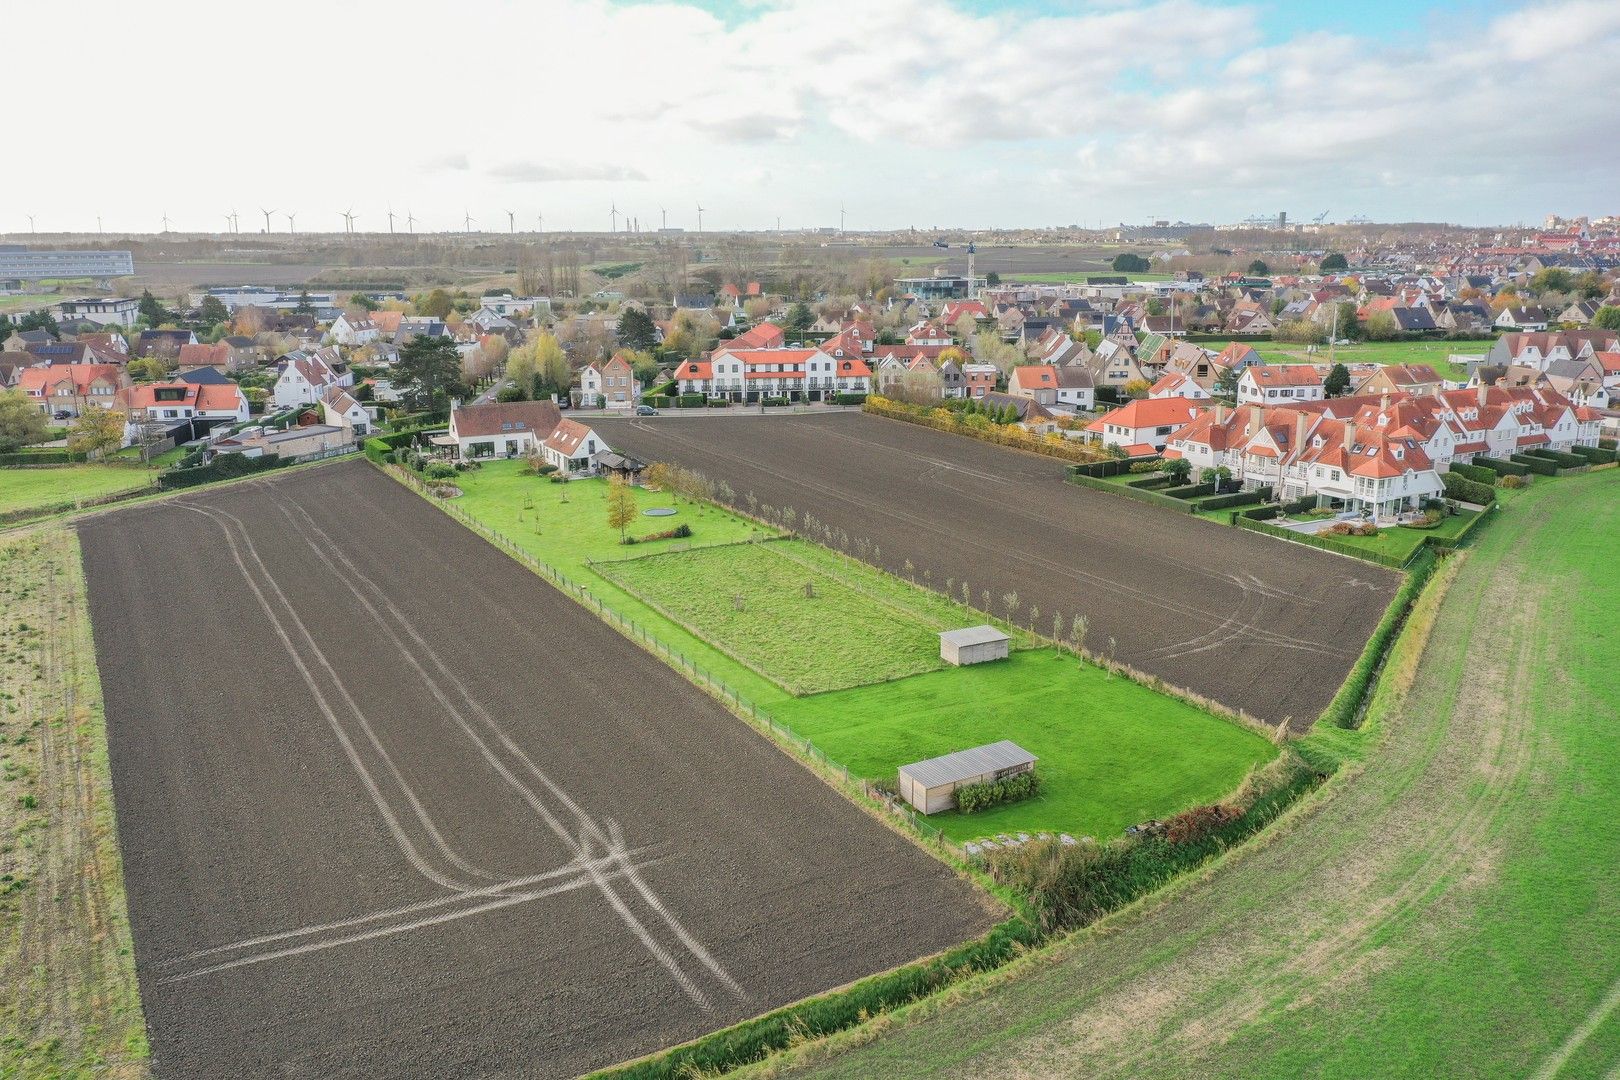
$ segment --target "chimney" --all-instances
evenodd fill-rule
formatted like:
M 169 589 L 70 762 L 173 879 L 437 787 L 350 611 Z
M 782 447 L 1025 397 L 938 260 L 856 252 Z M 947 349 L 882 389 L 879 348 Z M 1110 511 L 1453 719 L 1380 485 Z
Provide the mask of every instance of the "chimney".
M 1217 425 L 1224 425 L 1229 414 L 1227 407 L 1223 404 L 1216 404 L 1214 411 L 1214 420 Z
M 1354 419 L 1346 419 L 1344 422 L 1344 431 L 1343 440 L 1345 452 L 1348 453 L 1353 450 L 1355 443 L 1356 427 Z
M 1303 410 L 1299 410 L 1296 416 L 1294 448 L 1296 453 L 1305 444 L 1307 432 L 1310 426 L 1311 415 Z
M 1248 406 L 1245 429 L 1247 436 L 1253 436 L 1260 428 L 1262 420 L 1262 414 L 1259 406 Z
M 1482 408 L 1488 404 L 1488 387 L 1482 379 L 1477 390 L 1478 405 Z

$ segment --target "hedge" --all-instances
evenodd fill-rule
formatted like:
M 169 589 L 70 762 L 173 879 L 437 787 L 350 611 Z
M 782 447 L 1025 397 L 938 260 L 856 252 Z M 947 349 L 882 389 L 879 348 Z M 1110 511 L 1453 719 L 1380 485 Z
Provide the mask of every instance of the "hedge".
M 1231 493 L 1198 500 L 1195 508 L 1199 511 L 1215 510 L 1243 506 L 1250 506 L 1267 502 L 1271 494 L 1269 489 L 1263 487 L 1252 491 Z
M 1585 458 L 1576 454 L 1559 452 L 1546 447 L 1537 450 L 1527 451 L 1527 456 L 1542 458 L 1552 461 L 1561 467 L 1568 468 L 1581 468 L 1592 464 Z
M 10 453 L 0 454 L 0 467 L 18 467 L 83 463 L 89 459 L 86 452 L 73 452 L 63 449 L 51 449 L 21 450 Z
M 1282 507 L 1274 505 L 1264 505 L 1252 509 L 1232 514 L 1232 522 L 1236 525 L 1236 519 L 1240 516 L 1249 520 L 1260 522 L 1268 521 L 1282 515 Z
M 1138 479 L 1123 481 L 1127 486 L 1138 489 L 1158 489 L 1171 486 L 1174 482 L 1172 477 L 1164 473 L 1146 474 Z
M 1087 462 L 1098 458 L 1098 452 L 1080 443 L 1066 439 L 1059 442 L 1050 442 L 1013 425 L 976 427 L 964 423 L 952 415 L 941 417 L 934 414 L 943 410 L 909 406 L 872 394 L 862 406 L 865 412 L 919 425 L 996 444 L 1073 462 Z
M 1615 451 L 1596 447 L 1576 446 L 1572 447 L 1574 453 L 1584 458 L 1588 463 L 1597 464 L 1609 464 L 1620 460 L 1620 454 Z
M 1074 470 L 1069 477 L 1069 482 L 1082 486 L 1158 505 L 1188 514 L 1194 510 L 1194 504 L 1183 499 L 1173 498 L 1158 491 L 1099 479 Z
M 1530 472 L 1544 476 L 1556 476 L 1558 472 L 1558 466 L 1556 462 L 1542 458 L 1520 453 L 1516 453 L 1510 456 L 1512 462 L 1525 466 Z
M 181 469 L 173 469 L 159 474 L 157 483 L 161 490 L 171 490 L 231 479 L 277 468 L 283 463 L 278 455 L 272 454 L 255 458 L 233 453 L 220 455 L 207 465 Z
M 1529 468 L 1520 464 L 1487 457 L 1476 457 L 1473 462 L 1474 465 L 1486 468 L 1500 475 L 1510 475 L 1523 476 L 1531 472 Z
M 1476 483 L 1494 486 L 1498 474 L 1491 469 L 1466 463 L 1455 462 L 1450 465 L 1450 471 Z
M 634 1062 L 593 1073 L 592 1077 L 620 1080 L 685 1080 L 689 1077 L 715 1075 L 767 1058 L 770 1054 L 809 1039 L 820 1038 L 867 1021 L 874 1016 L 922 998 L 962 978 L 999 967 L 1039 943 L 1041 935 L 1031 924 L 1016 918 L 997 926 L 983 937 L 950 950 L 937 957 L 863 979 L 847 987 L 810 998 Z
M 727 399 L 711 399 L 706 402 L 706 407 L 711 408 L 727 408 L 733 403 Z
M 1455 471 L 1455 467 L 1441 476 L 1447 496 L 1462 501 L 1484 505 L 1488 505 L 1496 499 L 1495 489 L 1492 485 L 1473 480 Z
M 1361 707 L 1371 687 L 1372 680 L 1422 589 L 1432 575 L 1437 562 L 1436 554 L 1424 545 L 1410 565 L 1405 581 L 1401 585 L 1340 689 L 1321 715 L 1318 721 L 1344 728 L 1355 727 L 1360 717 Z
M 1120 458 L 1073 465 L 1070 472 L 1081 473 L 1092 478 L 1101 478 L 1118 475 L 1129 472 L 1134 465 L 1147 461 L 1161 460 L 1157 458 L 1127 459 Z
M 859 406 L 864 405 L 868 395 L 863 393 L 839 393 L 835 395 L 835 404 L 842 406 Z
M 1161 493 L 1169 497 L 1186 500 L 1214 494 L 1216 489 L 1215 482 L 1184 485 L 1165 489 Z
M 705 395 L 698 393 L 688 393 L 679 395 L 676 401 L 676 407 L 683 408 L 701 408 L 706 405 L 707 399 Z
M 369 437 L 363 442 L 363 449 L 367 458 L 377 465 L 386 464 L 386 457 L 390 451 L 411 446 L 423 429 L 393 432 Z
M 958 811 L 963 814 L 970 814 L 1011 802 L 1018 801 L 1035 796 L 1040 791 L 1040 780 L 1035 772 L 1029 771 L 1002 779 L 958 786 L 954 792 Z

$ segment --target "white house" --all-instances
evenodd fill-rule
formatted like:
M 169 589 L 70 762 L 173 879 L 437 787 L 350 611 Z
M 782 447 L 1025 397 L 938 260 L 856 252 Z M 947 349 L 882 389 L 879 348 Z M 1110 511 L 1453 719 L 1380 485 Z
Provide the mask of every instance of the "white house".
M 353 348 L 362 346 L 377 340 L 380 335 L 380 330 L 370 318 L 359 315 L 351 316 L 347 313 L 341 313 L 332 324 L 331 331 L 333 340 L 342 345 Z
M 333 385 L 328 388 L 321 401 L 323 421 L 327 425 L 352 428 L 355 438 L 363 437 L 368 433 L 372 418 L 366 409 L 343 388 Z
M 100 324 L 131 327 L 139 317 L 139 300 L 119 297 L 85 297 L 80 299 L 62 301 L 58 306 L 62 321 L 83 320 Z
M 562 421 L 558 406 L 551 401 L 459 405 L 452 409 L 448 435 L 443 438 L 444 444 L 454 445 L 461 458 L 508 457 L 526 456 L 534 452 Z
M 1160 378 L 1150 389 L 1148 397 L 1154 399 L 1177 397 L 1195 401 L 1209 401 L 1212 396 L 1209 391 L 1189 375 L 1178 371 L 1170 371 Z
M 581 370 L 579 400 L 582 406 L 632 411 L 641 401 L 641 388 L 632 364 L 617 353 L 603 365 L 589 364 Z
M 1134 400 L 1105 414 L 1086 428 L 1088 435 L 1101 441 L 1104 445 L 1121 447 L 1129 456 L 1142 456 L 1163 450 L 1168 440 L 1197 416 L 1200 410 L 1196 402 L 1180 397 Z
M 305 404 L 312 405 L 318 403 L 330 386 L 347 387 L 353 385 L 353 373 L 346 368 L 340 371 L 334 366 L 336 350 L 322 350 L 315 354 L 300 350 L 285 356 L 273 393 L 273 402 L 278 411 Z
M 557 467 L 560 472 L 571 475 L 588 475 L 597 471 L 596 455 L 610 449 L 607 443 L 588 426 L 576 420 L 562 419 L 541 443 L 541 452 L 547 462 Z
M 1264 405 L 1290 404 L 1302 401 L 1322 400 L 1325 396 L 1324 377 L 1310 364 L 1246 366 L 1237 379 L 1236 394 L 1238 403 Z

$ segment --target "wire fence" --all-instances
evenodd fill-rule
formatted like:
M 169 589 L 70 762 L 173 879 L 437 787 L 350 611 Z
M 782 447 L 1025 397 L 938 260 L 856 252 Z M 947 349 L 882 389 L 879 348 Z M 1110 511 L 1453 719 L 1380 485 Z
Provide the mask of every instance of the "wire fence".
M 766 734 L 848 794 L 876 804 L 927 841 L 944 848 L 947 840 L 942 830 L 927 823 L 915 809 L 856 774 L 738 690 L 678 648 L 649 631 L 646 625 L 620 614 L 584 584 L 571 578 L 556 566 L 542 560 L 501 531 L 492 528 L 451 502 L 433 497 L 429 486 L 408 471 L 392 465 L 384 470 L 430 499 L 450 516 L 538 574 L 621 633 L 654 654 L 760 731 Z

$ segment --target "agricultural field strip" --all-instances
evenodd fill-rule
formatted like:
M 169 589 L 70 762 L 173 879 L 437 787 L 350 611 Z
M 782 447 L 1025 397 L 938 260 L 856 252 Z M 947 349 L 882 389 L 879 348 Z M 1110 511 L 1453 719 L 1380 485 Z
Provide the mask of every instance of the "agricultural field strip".
M 1139 588 L 1028 552 L 1008 551 L 955 532 L 935 520 L 898 510 L 891 506 L 878 506 L 876 511 L 911 526 L 946 536 L 963 545 L 1004 554 L 1050 574 L 1065 576 L 1117 593 L 1135 602 L 1193 619 L 1210 620 L 1217 616 L 1198 607 L 1166 598 L 1156 590 Z M 1222 618 L 1210 631 L 1154 651 L 1153 655 L 1172 655 L 1203 651 L 1202 645 L 1220 634 L 1249 635 L 1264 644 L 1326 655 L 1356 656 L 1360 649 L 1324 644 L 1263 629 L 1236 612 Z M 788 483 L 868 509 L 874 509 L 835 485 L 765 466 L 756 461 L 718 451 L 691 437 L 671 436 L 660 430 L 659 435 L 736 464 L 746 463 Z M 1217 574 L 1190 562 L 1170 559 L 1170 563 L 1195 575 L 1211 579 L 1220 578 L 1238 587 L 1246 600 L 1253 596 L 1258 598 L 1293 599 L 1287 594 L 1269 587 L 1253 575 Z M 922 454 L 900 452 L 935 469 L 967 474 L 996 483 L 1001 478 Z M 893 449 L 836 431 L 831 436 L 872 448 Z M 1042 520 L 1032 513 L 1012 509 L 1016 515 L 1031 522 Z M 632 426 L 650 430 L 645 421 L 631 421 Z M 1321 603 L 1307 597 L 1309 603 Z
M 1561 559 L 1559 515 L 1578 505 L 1573 495 L 1555 505 L 1522 506 L 1439 576 L 1450 592 L 1426 597 L 1392 660 L 1392 684 L 1380 688 L 1366 732 L 1348 737 L 1368 758 L 1333 794 L 1272 839 L 1172 895 L 1120 920 L 1108 934 L 1075 940 L 1056 963 L 827 1064 L 827 1075 L 862 1076 L 879 1062 L 889 1075 L 970 1075 L 990 1064 L 1025 1075 L 1229 1076 L 1366 1075 L 1561 1075 L 1578 1053 L 1592 1055 L 1574 1075 L 1615 1076 L 1616 1044 L 1596 1051 L 1591 1042 L 1620 1008 L 1612 923 L 1580 904 L 1577 881 L 1605 879 L 1614 831 L 1581 829 L 1584 849 L 1515 844 L 1607 813 L 1592 792 L 1574 797 L 1570 784 L 1591 785 L 1607 764 L 1573 760 L 1558 731 L 1567 724 L 1602 743 L 1600 694 L 1616 685 L 1598 666 L 1559 671 L 1560 662 L 1604 665 L 1601 641 L 1587 642 L 1578 661 L 1561 640 L 1572 627 L 1559 598 L 1584 595 L 1595 579 L 1602 526 L 1586 525 L 1581 550 Z M 1591 597 L 1576 625 L 1593 624 L 1605 601 Z M 1557 948 L 1536 960 L 1517 943 L 1531 939 Z M 1560 861 L 1556 881 L 1532 872 L 1534 864 Z M 1603 515 L 1616 517 L 1613 491 Z M 1617 902 L 1610 877 L 1604 901 Z
M 444 649 L 466 650 L 466 633 L 444 638 L 441 631 L 430 631 L 417 593 L 434 575 L 399 578 L 398 559 L 414 559 L 416 552 L 442 559 L 445 539 L 470 545 L 471 564 L 481 566 L 484 575 L 507 573 L 508 558 L 444 519 L 363 463 L 336 464 L 298 475 L 250 480 L 232 490 L 193 494 L 130 512 L 115 527 L 102 518 L 86 528 L 95 528 L 101 545 L 112 536 L 127 533 L 140 517 L 167 523 L 171 531 L 179 518 L 195 516 L 220 529 L 226 544 L 217 546 L 216 591 L 226 584 L 221 574 L 228 565 L 242 584 L 242 595 L 250 607 L 262 596 L 281 623 L 274 638 L 267 617 L 261 636 L 269 647 L 288 652 L 287 676 L 309 693 L 310 719 L 335 740 L 329 766 L 322 767 L 335 780 L 346 769 L 350 777 L 359 775 L 339 748 L 347 741 L 385 796 L 386 811 L 355 782 L 351 797 L 357 813 L 363 805 L 377 823 L 374 844 L 386 845 L 397 859 L 407 846 L 427 864 L 428 872 L 452 884 L 443 894 L 407 898 L 405 902 L 344 905 L 342 892 L 308 908 L 330 914 L 281 922 L 252 934 L 253 922 L 238 918 L 233 923 L 229 906 L 208 903 L 209 875 L 225 872 L 229 864 L 212 857 L 214 868 L 179 890 L 178 907 L 167 887 L 154 892 L 149 847 L 126 836 L 139 857 L 132 872 L 132 910 L 140 910 L 135 931 L 143 986 L 159 997 L 150 1011 L 159 1064 L 169 1075 L 216 1074 L 221 1068 L 244 1072 L 272 1068 L 272 1062 L 326 1061 L 322 1072 L 363 1053 L 374 1063 L 394 1059 L 398 1072 L 429 1075 L 490 1069 L 489 1060 L 506 1061 L 508 1071 L 530 1038 L 542 1038 L 553 1050 L 540 1072 L 576 1073 L 703 1032 L 716 1024 L 781 1004 L 972 936 L 984 927 L 987 910 L 979 899 L 956 911 L 940 910 L 937 901 L 947 894 L 962 900 L 975 894 L 954 881 L 948 872 L 865 818 L 710 701 L 667 673 L 667 668 L 622 645 L 621 638 L 526 572 L 513 569 L 516 577 L 503 588 L 494 579 L 469 583 L 482 603 L 508 603 L 520 593 L 538 592 L 559 601 L 555 614 L 578 624 L 561 641 L 577 652 L 588 640 L 602 648 L 626 648 L 629 654 L 618 662 L 649 669 L 643 676 L 617 680 L 606 694 L 639 701 L 649 699 L 645 687 L 667 679 L 670 693 L 703 715 L 704 745 L 724 750 L 719 761 L 749 760 L 758 777 L 746 774 L 720 780 L 721 786 L 757 796 L 766 775 L 775 794 L 774 806 L 755 816 L 779 825 L 782 812 L 791 813 L 803 838 L 781 833 L 771 842 L 777 852 L 790 853 L 790 866 L 812 868 L 815 878 L 830 885 L 830 897 L 868 895 L 855 911 L 879 909 L 876 895 L 909 880 L 918 884 L 917 873 L 950 889 L 922 891 L 933 911 L 926 927 L 908 913 L 882 940 L 871 940 L 872 928 L 846 914 L 834 925 L 825 920 L 836 911 L 836 902 L 829 904 L 829 889 L 795 891 L 770 903 L 774 941 L 784 924 L 806 931 L 800 938 L 821 944 L 806 955 L 801 948 L 765 952 L 761 904 L 802 875 L 796 868 L 777 884 L 757 879 L 756 860 L 749 848 L 764 823 L 733 815 L 715 818 L 712 808 L 701 810 L 696 834 L 682 831 L 679 840 L 631 849 L 616 821 L 589 816 L 574 829 L 565 805 L 557 806 L 543 783 L 525 769 L 523 749 L 507 750 L 498 731 L 487 737 L 477 714 L 477 690 L 446 672 L 466 672 L 466 654 L 454 659 Z M 459 956 L 476 957 L 484 946 L 472 944 L 495 932 L 502 941 L 522 932 L 521 927 L 578 923 L 589 909 L 571 900 L 566 914 L 529 916 L 522 925 L 480 919 L 476 930 L 455 930 L 473 916 L 507 909 L 515 913 L 530 900 L 551 897 L 554 903 L 612 892 L 643 922 L 658 944 L 700 983 L 700 992 L 722 994 L 712 1014 L 686 994 L 650 996 L 669 986 L 670 973 L 643 947 L 639 966 L 626 952 L 636 939 L 623 931 L 625 924 L 604 902 L 595 905 L 601 916 L 589 916 L 592 937 L 608 931 L 600 921 L 618 926 L 623 946 L 604 939 L 609 951 L 596 959 L 574 947 L 553 947 L 544 933 L 533 942 L 541 948 L 541 965 L 524 964 L 520 972 L 493 957 L 485 957 L 470 997 L 441 963 L 412 976 L 409 965 L 417 950 L 439 951 L 457 941 Z M 421 723 L 449 731 L 470 726 L 483 746 L 468 738 L 462 757 L 479 761 L 490 781 L 509 793 L 511 805 L 523 804 L 529 821 L 535 811 L 528 797 L 535 795 L 571 835 L 547 835 L 563 846 L 563 858 L 546 866 L 485 870 L 500 863 L 464 850 L 437 819 L 441 811 L 454 816 L 461 832 L 470 822 L 483 822 L 487 815 L 477 813 L 481 791 L 465 791 L 456 800 L 464 806 L 439 802 L 455 776 L 475 778 L 481 770 L 454 766 L 441 780 L 423 772 L 423 760 L 399 764 L 396 784 L 391 766 L 397 754 L 420 755 L 431 745 L 439 757 L 450 747 L 441 737 L 430 744 L 421 743 Z M 370 649 L 405 677 L 388 678 L 391 700 L 423 697 L 403 684 L 419 683 L 429 692 L 422 721 L 395 709 L 383 721 L 398 730 L 374 732 L 382 746 L 371 746 L 365 731 L 344 716 L 341 733 L 319 718 L 318 697 L 342 716 L 346 698 L 358 701 L 357 720 L 376 722 L 375 687 L 363 694 L 354 684 L 354 644 L 342 646 L 350 651 L 329 656 L 330 648 L 314 650 L 300 636 L 318 636 L 302 623 L 315 609 L 304 606 L 319 595 L 321 618 L 330 623 L 332 604 L 382 633 L 369 632 Z M 716 960 L 719 977 L 683 950 L 678 929 L 672 929 L 656 906 L 672 918 L 677 905 L 668 902 L 666 890 L 672 886 L 705 926 L 686 931 L 697 943 L 721 932 L 713 914 L 721 908 L 692 902 L 699 896 L 731 893 L 745 885 L 748 893 L 725 900 L 724 942 L 730 961 Z M 506 1016 L 521 991 L 549 973 L 554 979 L 569 975 L 570 996 L 589 991 L 591 998 L 611 997 L 642 1019 L 637 1024 L 573 1024 L 580 1019 L 583 1000 L 574 1005 L 543 995 L 520 1013 Z M 622 789 L 573 770 L 567 773 L 595 788 L 594 803 L 611 789 L 645 813 L 668 814 L 698 789 L 688 789 L 672 802 L 668 782 Z M 503 1040 L 498 1051 L 480 1043 L 442 1040 L 431 1035 L 434 1023 L 474 1019 L 493 1008 L 491 1031 L 526 1032 L 523 1038 Z M 712 858 L 716 844 L 749 857 L 727 880 L 735 886 L 695 877 L 688 858 L 675 852 L 695 846 Z M 660 758 L 672 748 L 669 737 L 693 726 L 695 716 L 676 728 L 669 727 L 670 701 L 662 703 L 665 719 L 634 725 L 598 724 L 588 730 L 622 729 L 634 739 L 647 724 L 663 732 L 633 750 L 633 759 Z M 344 1008 L 305 1015 L 293 1028 L 294 1016 L 324 998 L 307 990 L 275 1009 L 274 1004 L 317 971 L 320 987 L 347 987 Z M 163 813 L 165 803 L 151 802 L 121 816 L 121 828 L 133 829 L 131 836 L 200 829 L 206 836 L 209 824 L 178 820 L 157 828 L 142 823 L 142 816 Z M 156 937 L 150 933 L 158 905 L 178 913 L 198 902 L 203 903 L 196 926 L 168 923 Z M 748 981 L 763 980 L 745 1000 L 724 986 L 742 956 L 747 957 Z M 905 867 L 902 876 L 856 872 L 854 877 L 837 868 L 870 862 L 867 852 L 892 867 Z M 431 996 L 392 1001 L 385 988 L 428 979 Z M 319 572 L 327 592 L 314 594 L 311 581 L 292 582 L 284 568 L 310 566 Z M 142 769 L 135 786 L 148 776 L 194 777 L 196 770 Z M 355 547 L 357 536 L 376 537 L 382 527 L 396 551 L 385 555 L 374 539 Z M 591 749 L 585 736 L 578 750 L 558 748 L 571 761 L 583 753 L 587 761 L 604 749 Z M 323 872 L 317 862 L 298 867 L 298 877 L 318 879 Z M 715 765 L 694 758 L 683 772 L 715 772 Z M 383 826 L 392 817 L 405 836 L 405 847 Z M 391 589 L 387 576 L 412 584 L 403 594 Z M 414 946 L 387 945 L 410 929 Z M 124 548 L 133 558 L 147 558 L 145 544 Z M 255 973 L 249 982 L 221 984 L 215 980 Z M 160 744 L 142 748 L 141 753 L 172 757 Z M 362 1017 L 392 1017 L 392 1023 L 354 1024 Z M 850 850 L 847 840 L 868 835 L 864 829 L 878 834 Z M 643 873 L 655 872 L 664 884 L 655 892 Z M 437 795 L 412 790 L 430 777 Z M 408 968 L 392 978 L 378 979 L 401 961 Z M 647 823 L 633 812 L 626 820 L 639 832 Z M 413 1011 L 411 1000 L 439 1006 L 428 1012 Z M 502 637 L 510 636 L 512 615 L 502 614 Z M 424 516 L 415 530 L 404 527 L 418 511 Z M 501 835 L 499 830 L 478 838 L 486 846 Z M 421 883 L 431 882 L 418 868 L 408 876 Z M 265 767 L 247 758 L 242 767 L 263 772 Z M 554 714 L 542 726 L 553 726 L 569 714 Z M 411 669 L 406 653 L 415 653 L 421 670 Z M 689 1013 L 673 1007 L 670 998 L 688 1003 Z M 483 714 L 509 716 L 510 705 Z M 363 518 L 350 512 L 357 499 L 363 506 Z M 300 975 L 276 974 L 295 964 Z M 321 742 L 312 726 L 303 738 Z M 265 773 L 255 784 L 269 783 L 275 771 Z M 643 971 L 628 980 L 614 972 Z M 313 676 L 313 688 L 302 677 L 299 667 Z M 834 841 L 829 830 L 836 826 L 844 838 Z M 445 840 L 443 851 L 434 842 L 435 831 Z M 274 559 L 261 550 L 269 538 Z M 99 584 L 107 604 L 107 580 Z M 344 821 L 343 832 L 360 826 Z M 518 784 L 501 777 L 503 768 Z M 242 851 L 242 841 L 233 841 L 231 847 Z M 195 568 L 206 578 L 211 568 Z M 386 1046 L 377 1040 L 391 1032 Z M 256 871 L 243 871 L 252 882 Z M 865 942 L 857 952 L 855 942 Z
M 405 857 L 425 878 L 456 893 L 451 901 L 479 901 L 469 908 L 400 924 L 401 931 L 554 895 L 567 889 L 593 885 L 618 917 L 693 1001 L 706 1011 L 712 1008 L 708 994 L 675 956 L 676 948 L 658 940 L 647 923 L 663 922 L 666 932 L 728 992 L 745 1001 L 746 993 L 649 887 L 628 856 L 620 828 L 612 819 L 599 823 L 516 744 L 385 594 L 300 507 L 296 518 L 274 486 L 261 485 L 261 490 L 279 507 L 292 533 L 305 541 L 315 557 L 346 582 L 352 595 L 488 763 L 574 855 L 570 863 L 553 871 L 479 887 L 430 865 L 405 834 L 341 724 L 242 555 L 243 548 L 312 655 L 326 671 L 402 789 L 436 849 L 457 870 L 489 880 L 495 876 L 468 865 L 449 848 L 392 762 L 358 705 L 259 556 L 247 528 L 234 514 L 186 504 L 183 508 L 207 517 L 220 527 L 232 556 L 265 616 L 275 630 Z M 174 978 L 182 978 L 398 932 L 386 927 L 319 944 L 292 947 L 221 962 Z M 565 876 L 573 878 L 545 888 L 503 897 L 500 893 Z M 435 670 L 430 674 L 400 635 L 401 630 Z M 518 772 L 526 773 L 561 809 L 554 808 Z M 501 754 L 474 728 L 473 718 L 493 736 Z M 633 894 L 628 900 L 619 894 L 614 878 L 622 878 Z M 637 899 L 646 909 L 639 915 L 630 908 Z M 462 701 L 459 707 L 445 688 L 447 684 Z

